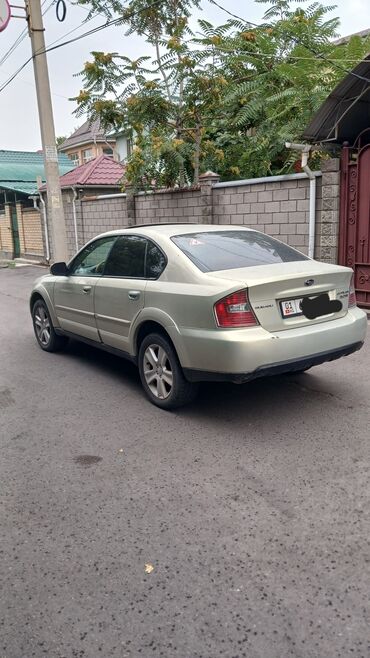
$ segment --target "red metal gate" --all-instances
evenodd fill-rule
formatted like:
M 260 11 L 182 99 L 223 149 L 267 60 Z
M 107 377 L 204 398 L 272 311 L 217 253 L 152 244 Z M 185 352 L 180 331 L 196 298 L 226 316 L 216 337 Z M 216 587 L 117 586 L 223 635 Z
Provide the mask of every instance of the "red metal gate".
M 340 229 L 339 236 L 339 263 L 353 268 L 357 302 L 361 306 L 370 307 L 370 144 L 361 145 L 362 139 L 369 138 L 370 130 L 363 132 L 356 141 L 354 149 L 344 145 L 342 152 L 341 167 Z

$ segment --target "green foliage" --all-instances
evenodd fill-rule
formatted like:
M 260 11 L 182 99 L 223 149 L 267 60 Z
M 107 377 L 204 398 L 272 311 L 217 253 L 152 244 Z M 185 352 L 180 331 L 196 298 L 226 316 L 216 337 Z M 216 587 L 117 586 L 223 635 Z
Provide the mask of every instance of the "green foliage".
M 103 12 L 109 17 L 118 17 L 129 33 L 141 34 L 153 48 L 153 56 L 132 60 L 117 53 L 94 52 L 81 73 L 83 88 L 77 98 L 77 115 L 86 114 L 91 118 L 99 117 L 103 125 L 132 131 L 135 145 L 127 167 L 127 180 L 137 188 L 197 184 L 200 171 L 213 168 L 225 179 L 259 176 L 291 171 L 296 164 L 296 156 L 284 148 L 285 141 L 299 141 L 303 130 L 317 109 L 337 83 L 370 49 L 370 39 L 353 38 L 340 46 L 333 44 L 340 22 L 327 16 L 334 8 L 314 2 L 304 10 L 297 0 L 254 0 L 268 5 L 263 22 L 258 28 L 235 18 L 215 28 L 209 21 L 201 20 L 196 35 L 190 31 L 189 17 L 200 0 L 163 0 L 154 6 L 150 0 L 78 0 L 93 12 Z
M 57 136 L 56 139 L 56 146 L 57 148 L 68 138 L 65 136 Z

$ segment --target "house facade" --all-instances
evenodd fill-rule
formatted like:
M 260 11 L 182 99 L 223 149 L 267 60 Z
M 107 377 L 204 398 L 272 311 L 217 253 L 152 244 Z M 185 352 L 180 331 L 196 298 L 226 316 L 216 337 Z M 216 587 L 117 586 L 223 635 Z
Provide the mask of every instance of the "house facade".
M 125 167 L 110 156 L 102 154 L 97 158 L 68 172 L 60 178 L 67 237 L 67 246 L 70 257 L 77 251 L 90 239 L 100 232 L 100 228 L 103 217 L 99 212 L 88 218 L 84 212 L 85 205 L 88 200 L 92 201 L 99 196 L 109 197 L 121 194 Z M 48 216 L 47 221 L 48 234 L 46 248 L 51 257 L 53 253 L 52 232 Z M 39 189 L 47 208 L 46 186 Z
M 45 182 L 45 176 L 42 152 L 32 152 L 0 150 L 0 257 L 7 258 L 25 257 L 39 259 L 44 257 L 44 243 L 42 217 L 30 196 L 38 194 L 38 185 Z M 73 169 L 73 163 L 63 154 L 59 154 L 59 168 L 62 175 Z
M 102 155 L 105 155 L 117 159 L 115 151 L 116 140 L 114 136 L 107 136 L 101 126 L 99 120 L 90 121 L 88 120 L 81 126 L 58 147 L 58 151 L 66 155 L 72 162 L 74 166 L 81 166 Z
M 125 130 L 120 131 L 114 131 L 109 134 L 109 138 L 115 139 L 114 155 L 115 159 L 120 162 L 125 163 L 132 153 L 133 143 L 132 137 L 130 133 Z

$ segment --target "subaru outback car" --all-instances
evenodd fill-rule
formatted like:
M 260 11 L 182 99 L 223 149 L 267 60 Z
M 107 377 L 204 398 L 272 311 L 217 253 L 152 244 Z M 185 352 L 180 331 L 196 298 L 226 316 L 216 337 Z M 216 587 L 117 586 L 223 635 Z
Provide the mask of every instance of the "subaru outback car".
M 356 306 L 352 269 L 345 267 L 317 262 L 283 243 L 255 230 L 240 226 L 193 224 L 160 224 L 122 229 L 99 235 L 80 250 L 69 263 L 53 263 L 50 273 L 38 279 L 31 294 L 30 306 L 36 338 L 40 347 L 48 353 L 65 347 L 69 338 L 77 339 L 131 360 L 137 364 L 145 393 L 155 405 L 169 409 L 185 404 L 194 397 L 199 382 L 212 380 L 242 383 L 261 376 L 303 371 L 314 366 L 352 353 L 363 345 L 367 324 L 366 314 Z

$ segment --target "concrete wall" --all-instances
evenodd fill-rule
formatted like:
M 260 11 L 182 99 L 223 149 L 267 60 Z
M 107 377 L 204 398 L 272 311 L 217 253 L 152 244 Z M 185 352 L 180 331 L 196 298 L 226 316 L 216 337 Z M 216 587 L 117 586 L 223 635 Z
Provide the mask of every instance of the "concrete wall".
M 135 196 L 135 219 L 137 224 L 156 222 L 194 222 L 201 221 L 201 195 L 200 188 L 192 188 L 183 190 L 171 190 L 145 195 L 139 195 Z
M 306 253 L 308 249 L 309 193 L 309 180 L 305 177 L 292 177 L 287 180 L 275 180 L 270 182 L 256 183 L 251 182 L 243 185 L 232 187 L 216 186 L 213 192 L 214 216 L 217 223 L 225 223 L 246 225 L 268 234 Z M 320 217 L 322 204 L 321 193 L 321 176 L 317 176 L 317 192 L 316 207 L 317 217 Z
M 220 183 L 217 175 L 210 172 L 200 177 L 200 187 L 168 190 L 145 194 L 133 194 L 129 188 L 126 194 L 104 195 L 100 197 L 97 190 L 94 198 L 84 197 L 76 202 L 78 248 L 99 233 L 136 224 L 163 222 L 193 222 L 250 226 L 271 235 L 304 252 L 308 252 L 309 206 L 309 181 L 305 174 L 298 174 L 224 183 Z M 315 258 L 326 262 L 337 262 L 337 253 L 339 214 L 339 160 L 330 160 L 323 163 L 322 171 L 317 174 Z M 76 252 L 76 243 L 71 193 L 63 193 L 69 253 L 71 257 Z

